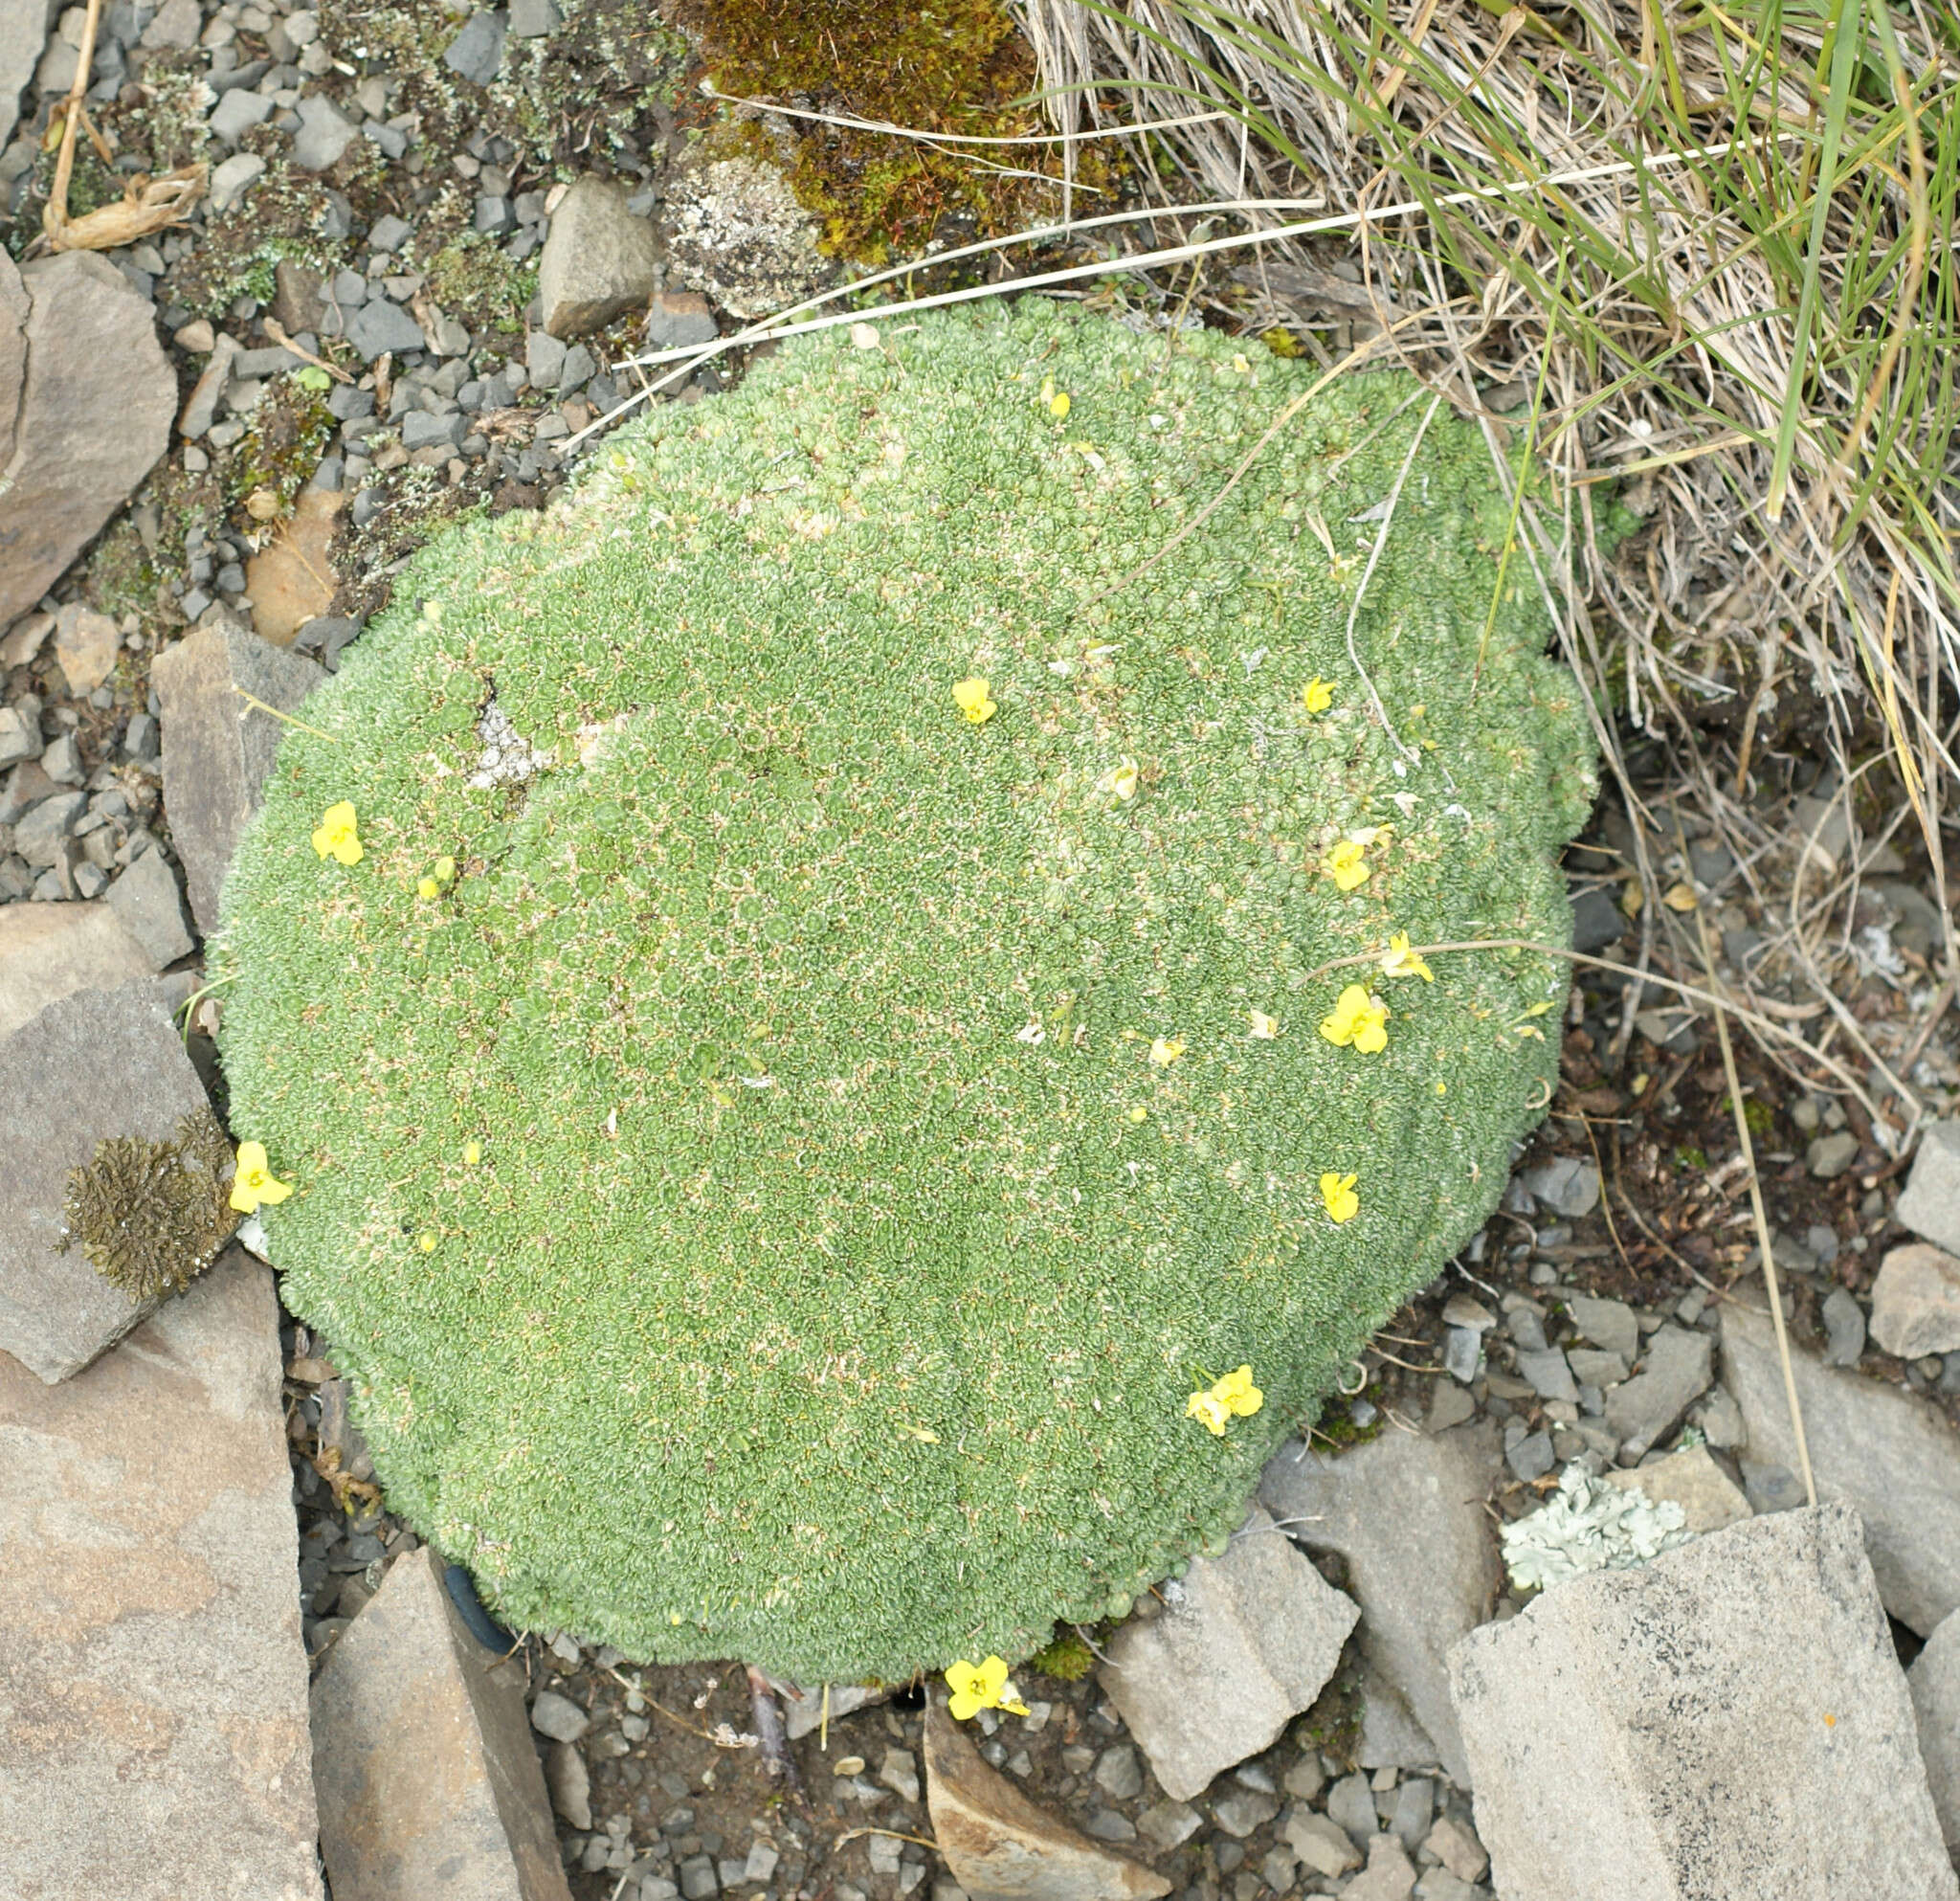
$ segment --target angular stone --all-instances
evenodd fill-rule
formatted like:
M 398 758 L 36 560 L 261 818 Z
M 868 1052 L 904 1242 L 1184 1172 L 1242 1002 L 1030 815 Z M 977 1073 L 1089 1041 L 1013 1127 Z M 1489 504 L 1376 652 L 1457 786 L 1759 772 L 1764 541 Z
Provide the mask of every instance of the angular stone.
M 315 663 L 271 646 L 235 625 L 213 623 L 201 628 L 154 659 L 150 678 L 162 706 L 164 797 L 174 841 L 183 863 L 192 913 L 206 933 L 216 927 L 222 884 L 242 829 L 255 808 L 283 729 L 278 720 L 248 703 L 242 693 L 283 712 L 296 709 L 325 675 Z
M 1269 1462 L 1261 1481 L 1260 1501 L 1308 1550 L 1336 1552 L 1346 1562 L 1348 1586 L 1362 1612 L 1361 1647 L 1432 1738 L 1440 1763 L 1459 1786 L 1468 1787 L 1468 1771 L 1449 1695 L 1446 1651 L 1453 1643 L 1488 1618 L 1503 1582 L 1495 1532 L 1484 1507 L 1502 1473 L 1497 1427 L 1487 1420 L 1431 1436 L 1389 1431 L 1332 1461 L 1289 1443 Z
M 489 86 L 501 67 L 507 18 L 501 11 L 478 11 L 470 18 L 451 41 L 443 55 L 443 62 L 459 77 L 480 85 Z
M 313 1691 L 311 1719 L 322 1854 L 336 1901 L 419 1901 L 436 1893 L 461 1901 L 569 1901 L 544 1778 L 525 1723 L 523 1668 L 480 1647 L 457 1614 L 428 1546 L 395 1560 L 376 1594 L 336 1642 Z
M 1438 1746 L 1411 1710 L 1407 1701 L 1371 1661 L 1365 1661 L 1357 1684 L 1360 1701 L 1360 1733 L 1354 1758 L 1364 1768 L 1425 1769 L 1437 1765 L 1441 1759 Z
M 400 306 L 379 296 L 363 302 L 346 324 L 345 338 L 360 352 L 365 362 L 371 364 L 385 353 L 400 354 L 427 347 L 427 339 L 415 320 Z
M 1219 1772 L 1266 1748 L 1294 1715 L 1310 1707 L 1336 1667 L 1358 1613 L 1352 1601 L 1325 1582 L 1258 1507 L 1221 1557 L 1194 1559 L 1169 1607 L 1153 1619 L 1129 1622 L 1111 1639 L 1098 1677 L 1170 1798 L 1186 1801 L 1202 1792 Z
M 1652 1504 L 1679 1503 L 1684 1512 L 1684 1529 L 1697 1535 L 1712 1532 L 1752 1515 L 1748 1500 L 1725 1474 L 1704 1446 L 1699 1445 L 1682 1449 L 1637 1468 L 1605 1473 L 1605 1482 L 1624 1490 L 1637 1488 Z
M 834 1723 L 858 1710 L 887 1700 L 889 1689 L 858 1685 L 837 1685 L 805 1691 L 778 1681 L 773 1686 L 782 1703 L 787 1737 L 792 1741 L 822 1729 L 826 1721 Z
M 1636 1375 L 1613 1390 L 1606 1399 L 1606 1423 L 1622 1440 L 1620 1458 L 1632 1464 L 1672 1430 L 1687 1408 L 1713 1381 L 1713 1344 L 1707 1335 L 1665 1325 L 1649 1339 Z
M 208 1107 L 205 1091 L 152 983 L 141 981 L 112 991 L 79 990 L 49 1006 L 0 1044 L 0 1346 L 50 1384 L 77 1374 L 143 1319 L 156 1302 L 136 1303 L 97 1273 L 78 1245 L 62 1254 L 56 1246 L 66 1234 L 64 1204 L 70 1172 L 92 1163 L 100 1140 L 122 1135 L 167 1141 L 186 1115 Z
M 0 0 L 0 147 L 11 140 L 17 123 L 20 96 L 40 60 L 55 9 L 45 0 Z
M 1370 1839 L 1367 1868 L 1342 1890 L 1346 1901 L 1407 1901 L 1415 1890 L 1416 1871 L 1401 1843 L 1393 1835 L 1383 1833 Z
M 1949 1854 L 1960 1861 L 1960 1612 L 1949 1617 L 1934 1632 L 1908 1671 L 1907 1680 L 1917 1724 L 1919 1742 L 1933 1802 Z
M 1544 1206 L 1564 1219 L 1574 1219 L 1590 1215 L 1599 1202 L 1601 1192 L 1601 1174 L 1597 1163 L 1570 1156 L 1558 1156 L 1544 1164 L 1523 1172 L 1518 1180 Z
M 0 1733 L 0 1887 L 11 1896 L 109 1896 L 133 1901 L 319 1901 L 306 1716 L 306 1669 L 295 1579 L 299 1554 L 282 1415 L 278 1316 L 270 1271 L 234 1250 L 84 1375 L 51 1391 L 12 1359 L 0 1362 L 0 1672 L 7 1713 Z
M 620 315 L 648 306 L 657 280 L 657 257 L 651 223 L 628 210 L 626 192 L 618 186 L 589 177 L 574 181 L 553 213 L 539 265 L 539 293 L 546 332 L 564 340 L 596 331 Z
M 191 951 L 193 942 L 177 880 L 160 850 L 154 847 L 136 860 L 110 883 L 101 901 L 143 949 L 153 969 L 160 970 Z
M 1887 1612 L 1924 1637 L 1960 1605 L 1960 1437 L 1931 1402 L 1851 1372 L 1826 1369 L 1812 1355 L 1792 1346 L 1793 1370 L 1819 1498 L 1841 1500 L 1855 1508 L 1863 1523 L 1867 1550 Z M 1722 1309 L 1723 1378 L 1745 1419 L 1749 1465 L 1801 1474 L 1771 1319 L 1728 1302 Z
M 291 163 L 301 170 L 324 171 L 337 162 L 356 135 L 356 127 L 323 95 L 310 95 L 300 101 L 297 109 L 301 123 L 292 140 Z
M 1520 1352 L 1517 1356 L 1517 1372 L 1540 1398 L 1576 1404 L 1578 1398 L 1577 1386 L 1564 1353 L 1554 1347 L 1541 1352 Z
M 642 338 L 648 349 L 695 347 L 714 342 L 720 333 L 706 298 L 696 292 L 659 292 L 652 296 Z
M 559 1741 L 575 1742 L 585 1735 L 590 1727 L 590 1718 L 585 1711 L 570 1699 L 555 1691 L 546 1690 L 539 1693 L 530 1709 L 529 1721 L 539 1733 Z
M 152 308 L 108 260 L 91 252 L 69 252 L 35 260 L 17 274 L 30 301 L 24 332 L 26 360 L 11 456 L 0 473 L 0 625 L 33 608 L 163 455 L 176 406 L 176 376 L 156 336 Z
M 114 668 L 122 638 L 114 620 L 76 600 L 63 604 L 56 613 L 55 642 L 56 657 L 71 694 L 85 696 L 107 680 Z
M 1302 1808 L 1286 1823 L 1281 1833 L 1299 1859 L 1317 1873 L 1331 1879 L 1361 1866 L 1363 1858 L 1345 1830 L 1329 1817 Z
M 1032 1803 L 1007 1778 L 982 1761 L 971 1739 L 947 1711 L 943 1696 L 932 1695 L 925 1710 L 924 1751 L 931 1832 L 951 1873 L 970 1901 L 1151 1901 L 1169 1892 L 1170 1883 L 1135 1862 L 1095 1843 Z
M 1921 1243 L 1893 1248 L 1885 1254 L 1872 1289 L 1871 1336 L 1883 1351 L 1907 1360 L 1960 1349 L 1960 1260 L 1934 1246 Z
M 575 1744 L 555 1741 L 547 1751 L 545 1761 L 545 1777 L 553 1810 L 574 1828 L 590 1831 L 592 1825 L 590 1802 L 590 1772 L 584 1756 Z
M 147 952 L 104 902 L 17 905 L 0 906 L 0 1041 L 5 1040 L 53 1003 L 81 989 L 112 990 L 124 983 L 148 976 L 154 967 Z
M 1821 1314 L 1827 1332 L 1827 1346 L 1823 1358 L 1827 1366 L 1855 1367 L 1864 1352 L 1867 1331 L 1863 1312 L 1855 1297 L 1843 1287 L 1836 1287 L 1826 1296 L 1822 1304 Z
M 1949 1254 L 1960 1255 L 1960 1120 L 1934 1123 L 1925 1128 L 1908 1180 L 1896 1207 L 1895 1219 Z
M 1481 1879 L 1488 1867 L 1488 1857 L 1477 1836 L 1457 1819 L 1447 1816 L 1437 1819 L 1421 1845 L 1461 1882 L 1474 1883 Z
M 1848 1894 L 1885 1895 L 1889 1901 L 1953 1901 L 1959 1893 L 1912 1738 L 1910 1705 L 1854 1511 L 1829 1506 L 1736 1524 L 1630 1570 L 1598 1570 L 1547 1591 L 1515 1619 L 1473 1632 L 1451 1654 L 1454 1686 L 1475 1778 L 1477 1826 L 1504 1901 L 1832 1901 Z
M 1631 1362 L 1639 1353 L 1639 1337 L 1637 1320 L 1631 1307 L 1620 1301 L 1575 1295 L 1568 1304 L 1573 1319 L 1583 1336 L 1600 1350 L 1616 1353 Z

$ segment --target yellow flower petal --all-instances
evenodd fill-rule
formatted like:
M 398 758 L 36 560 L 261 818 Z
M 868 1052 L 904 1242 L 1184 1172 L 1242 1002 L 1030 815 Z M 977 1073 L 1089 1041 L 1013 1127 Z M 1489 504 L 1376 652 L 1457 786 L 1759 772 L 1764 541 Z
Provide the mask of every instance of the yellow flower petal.
M 425 875 L 418 880 L 417 896 L 424 901 L 435 899 L 439 894 L 439 887 L 435 879 Z
M 340 801 L 327 808 L 312 837 L 313 847 L 322 859 L 331 856 L 344 865 L 350 866 L 359 862 L 364 854 L 358 836 L 356 810 L 350 801 Z
M 1148 1052 L 1148 1061 L 1154 1067 L 1167 1068 L 1184 1053 L 1186 1046 L 1182 1040 L 1159 1038 L 1153 1040 Z
M 952 689 L 955 702 L 969 722 L 975 724 L 985 723 L 998 710 L 991 696 L 989 680 L 979 677 L 970 677 L 956 683 Z
M 1338 1224 L 1351 1219 L 1359 1211 L 1359 1199 L 1354 1191 L 1357 1176 L 1352 1174 L 1345 1175 L 1329 1172 L 1322 1174 L 1319 1184 L 1324 1202 L 1332 1220 Z
M 466 1165 L 475 1166 L 481 1160 L 481 1146 L 477 1140 L 471 1140 L 464 1145 L 463 1157 Z
M 1280 1033 L 1279 1024 L 1273 1017 L 1253 1008 L 1249 1011 L 1252 1037 L 1257 1040 L 1276 1040 Z
M 1332 703 L 1333 693 L 1332 686 L 1316 674 L 1306 684 L 1302 693 L 1303 703 L 1307 713 L 1316 715 L 1326 711 Z
M 1412 950 L 1408 932 L 1398 932 L 1392 936 L 1389 949 L 1383 955 L 1381 967 L 1385 976 L 1418 976 L 1427 982 L 1434 982 L 1433 973 L 1424 960 Z

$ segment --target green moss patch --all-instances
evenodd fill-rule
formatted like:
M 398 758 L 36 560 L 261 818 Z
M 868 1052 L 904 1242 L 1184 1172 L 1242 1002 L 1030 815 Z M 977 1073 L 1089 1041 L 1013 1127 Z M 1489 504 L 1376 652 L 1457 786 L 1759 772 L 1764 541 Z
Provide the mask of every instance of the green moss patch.
M 443 536 L 404 574 L 379 621 L 289 732 L 230 880 L 212 974 L 230 980 L 223 1046 L 234 1123 L 299 1189 L 265 1219 L 289 1305 L 334 1342 L 392 1505 L 474 1573 L 500 1615 L 660 1660 L 738 1655 L 806 1681 L 893 1680 L 963 1655 L 1021 1657 L 1117 1606 L 1236 1526 L 1264 1458 L 1307 1418 L 1365 1336 L 1478 1228 L 1549 1094 L 1565 967 L 1533 951 L 1436 956 L 1434 980 L 1372 978 L 1392 1012 L 1378 1054 L 1331 1044 L 1316 1029 L 1354 973 L 1312 975 L 1326 958 L 1480 935 L 1563 940 L 1570 914 L 1553 856 L 1589 808 L 1592 765 L 1583 710 L 1518 563 L 1496 588 L 1506 512 L 1479 439 L 1441 411 L 1431 419 L 1364 599 L 1356 592 L 1428 396 L 1401 376 L 1349 379 L 1314 399 L 1199 523 L 1307 371 L 1205 336 L 1181 345 L 1027 303 L 789 347 L 715 402 L 663 411 L 607 443 L 567 504 Z M 1191 1394 L 1249 1363 L 1265 1402 L 1214 1436 L 1187 1413 Z M 355 805 L 365 856 L 345 867 L 308 842 L 327 806 Z M 1344 892 L 1323 867 L 1338 845 L 1371 828 L 1365 883 Z M 1360 1213 L 1336 1225 L 1319 1185 L 1351 1174 Z M 973 724 L 953 690 L 976 677 L 997 710 Z

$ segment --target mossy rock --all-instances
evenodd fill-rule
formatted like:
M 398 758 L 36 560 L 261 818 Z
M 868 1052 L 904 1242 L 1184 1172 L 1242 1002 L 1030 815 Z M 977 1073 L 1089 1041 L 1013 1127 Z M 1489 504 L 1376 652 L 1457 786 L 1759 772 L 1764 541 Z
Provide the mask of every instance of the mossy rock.
M 1055 1620 L 1096 1618 L 1236 1526 L 1259 1467 L 1369 1334 L 1478 1228 L 1550 1094 L 1566 966 L 1531 950 L 1437 954 L 1434 980 L 1372 978 L 1392 1009 L 1385 1051 L 1333 1046 L 1316 1028 L 1354 973 L 1316 967 L 1413 938 L 1568 941 L 1570 912 L 1553 856 L 1588 810 L 1593 763 L 1584 710 L 1523 562 L 1499 563 L 1508 515 L 1480 440 L 1402 376 L 1349 378 L 1319 395 L 1228 480 L 1311 372 L 1208 336 L 1163 337 L 1031 303 L 791 346 L 730 393 L 614 436 L 565 505 L 450 533 L 421 556 L 359 646 L 290 732 L 226 888 L 224 1054 L 237 1135 L 262 1141 L 298 1192 L 264 1219 L 288 1303 L 334 1344 L 392 1506 L 472 1572 L 501 1616 L 663 1660 L 738 1655 L 808 1682 L 884 1677 L 1046 1644 Z M 1216 1438 L 1186 1411 L 1193 1390 L 1250 1363 L 1265 1404 Z M 326 806 L 354 803 L 366 855 L 345 867 L 308 842 Z M 1336 842 L 1370 827 L 1367 883 L 1345 893 L 1321 867 Z M 1318 1188 L 1323 1173 L 1355 1175 L 1359 1215 L 1337 1226 Z M 970 723 L 952 689 L 977 675 L 998 710 Z M 1357 593 L 1406 459 L 1385 550 Z M 1316 674 L 1335 690 L 1323 714 L 1301 703 Z M 488 771 L 484 731 L 513 734 Z

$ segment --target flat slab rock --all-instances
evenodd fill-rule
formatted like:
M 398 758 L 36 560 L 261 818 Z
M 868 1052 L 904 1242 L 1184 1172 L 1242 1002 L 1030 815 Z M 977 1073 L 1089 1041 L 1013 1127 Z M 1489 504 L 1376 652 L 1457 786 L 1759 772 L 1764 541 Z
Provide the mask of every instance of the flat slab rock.
M 972 1901 L 1154 1901 L 1169 1892 L 1171 1883 L 1143 1866 L 1099 1844 L 1036 1805 L 981 1758 L 969 1735 L 948 1714 L 943 1695 L 934 1694 L 927 1703 L 924 1736 L 928 1809 L 934 1838 L 955 1880 Z
M 1476 1631 L 1452 1651 L 1453 1681 L 1475 1779 L 1476 1824 L 1504 1901 L 1832 1901 L 1856 1893 L 1902 1901 L 1956 1901 L 1960 1886 L 1947 1858 L 1913 1733 L 1911 1708 L 1855 1512 L 1839 1504 L 1737 1523 L 1631 1570 L 1594 1572 L 1549 1589 L 1515 1619 Z
M 12 903 L 0 907 L 0 1040 L 11 1035 L 51 1004 L 81 989 L 111 989 L 147 975 L 155 968 L 150 954 L 105 901 L 80 903 Z
M 0 1892 L 24 1897 L 114 1896 L 116 1901 L 319 1901 L 305 1680 L 297 1584 L 298 1542 L 283 1426 L 278 1311 L 270 1271 L 234 1250 L 85 1375 L 51 1390 L 12 1358 L 0 1360 Z
M 143 1319 L 155 1304 L 136 1302 L 100 1277 L 79 1247 L 57 1251 L 66 1231 L 64 1206 L 70 1173 L 92 1162 L 101 1139 L 124 1136 L 169 1140 L 185 1116 L 209 1106 L 203 1085 L 165 1009 L 158 985 L 148 978 L 110 990 L 81 990 L 56 1001 L 0 1045 L 0 1348 L 50 1383 L 75 1375 Z
M 244 695 L 289 713 L 326 677 L 323 669 L 303 658 L 269 644 L 238 625 L 212 622 L 155 658 L 150 677 L 161 705 L 163 795 L 175 845 L 184 865 L 190 906 L 200 928 L 209 933 L 217 924 L 222 885 L 246 821 L 256 810 L 282 731 L 278 719 L 249 704 Z
M 1503 1582 L 1496 1534 L 1484 1505 L 1503 1473 L 1498 1429 L 1488 1420 L 1429 1435 L 1389 1430 L 1333 1459 L 1290 1443 L 1270 1460 L 1260 1482 L 1260 1502 L 1303 1546 L 1342 1556 L 1362 1621 L 1361 1648 L 1436 1746 L 1424 1761 L 1439 1761 L 1459 1786 L 1468 1787 L 1468 1768 L 1450 1698 L 1446 1656 L 1449 1646 L 1489 1617 Z M 1417 1753 L 1414 1737 L 1395 1738 L 1392 1707 L 1382 1703 L 1379 1741 L 1385 1760 Z
M 311 1722 L 322 1852 L 336 1901 L 416 1901 L 440 1893 L 448 1901 L 569 1901 L 542 1770 L 528 1732 L 523 1666 L 497 1663 L 461 1623 L 432 1553 L 424 1546 L 391 1565 L 379 1590 L 337 1641 L 313 1690 Z
M 1936 1629 L 1908 1671 L 1907 1679 L 1917 1723 L 1920 1747 L 1935 1808 L 1949 1854 L 1960 1861 L 1960 1613 L 1954 1614 Z
M 1793 1368 L 1819 1497 L 1850 1503 L 1863 1521 L 1866 1546 L 1887 1612 L 1925 1637 L 1960 1605 L 1960 1437 L 1929 1401 L 1855 1373 L 1828 1368 L 1793 1345 Z M 1746 1458 L 1755 1465 L 1781 1466 L 1792 1475 L 1800 1500 L 1800 1469 L 1771 1319 L 1729 1303 L 1722 1310 L 1723 1379 L 1742 1413 L 1748 1437 Z
M 1194 1559 L 1182 1581 L 1161 1588 L 1167 1608 L 1155 1617 L 1128 1621 L 1110 1641 L 1098 1677 L 1170 1798 L 1186 1802 L 1202 1792 L 1221 1771 L 1268 1747 L 1292 1717 L 1310 1707 L 1335 1669 L 1359 1614 L 1352 1600 L 1327 1584 L 1262 1509 L 1256 1508 L 1220 1557 Z

